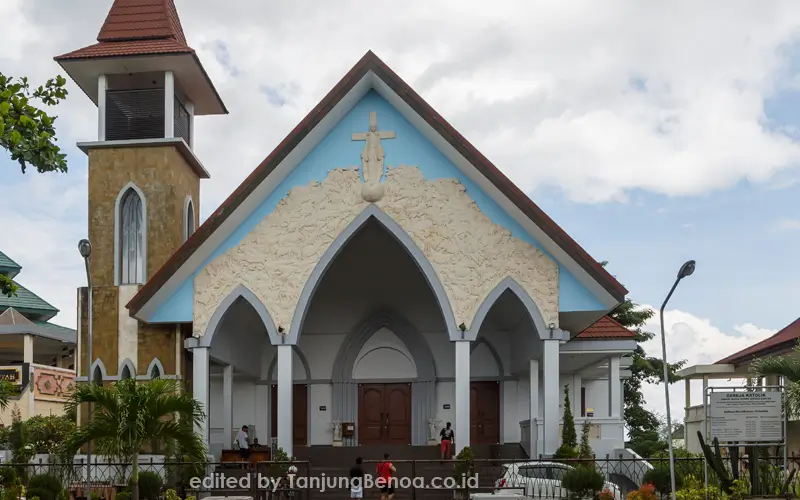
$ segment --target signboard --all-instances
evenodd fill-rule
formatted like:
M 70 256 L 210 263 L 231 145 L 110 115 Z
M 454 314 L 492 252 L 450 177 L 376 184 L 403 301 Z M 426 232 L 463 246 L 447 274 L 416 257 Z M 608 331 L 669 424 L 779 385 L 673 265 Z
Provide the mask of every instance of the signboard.
M 0 369 L 0 381 L 6 381 L 12 384 L 20 384 L 22 380 L 21 367 L 15 367 L 11 368 L 5 367 Z
M 782 393 L 778 391 L 768 391 L 766 392 L 711 392 L 710 399 L 709 417 L 710 423 L 710 432 L 709 441 L 715 437 L 722 443 L 743 442 L 765 442 L 774 443 L 781 442 L 784 438 L 783 434 Z

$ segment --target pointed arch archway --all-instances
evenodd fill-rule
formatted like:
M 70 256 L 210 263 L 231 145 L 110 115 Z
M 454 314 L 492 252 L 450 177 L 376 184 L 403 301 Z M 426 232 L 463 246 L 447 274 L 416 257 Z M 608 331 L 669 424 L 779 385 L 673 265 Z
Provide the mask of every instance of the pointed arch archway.
M 484 337 L 480 335 L 475 341 L 471 343 L 470 352 L 473 353 L 479 345 L 484 345 L 488 350 L 490 354 L 495 361 L 498 372 L 498 376 L 502 378 L 505 376 L 504 368 L 501 357 L 493 345 Z
M 358 324 L 348 336 L 338 351 L 332 370 L 333 393 L 332 398 L 332 419 L 344 422 L 358 422 L 358 383 L 353 378 L 353 371 L 361 349 L 375 332 L 385 327 L 393 333 L 404 343 L 412 358 L 417 370 L 417 377 L 411 381 L 411 445 L 427 445 L 428 433 L 428 420 L 435 416 L 436 408 L 436 370 L 433 354 L 426 339 L 404 316 L 388 308 L 383 308 L 373 312 Z M 358 427 L 353 444 L 358 443 Z
M 547 339 L 549 330 L 539 307 L 526 291 L 517 281 L 510 277 L 506 277 L 488 294 L 477 310 L 469 329 L 465 333 L 465 339 L 474 341 L 478 338 L 478 334 L 485 319 L 492 307 L 505 291 L 509 291 L 515 295 L 520 301 L 524 307 L 535 329 L 539 339 Z
M 428 259 L 411 238 L 391 217 L 372 204 L 357 216 L 339 235 L 327 249 L 308 278 L 302 290 L 293 316 L 286 343 L 297 344 L 308 310 L 312 298 L 326 272 L 346 245 L 369 220 L 374 219 L 382 225 L 398 242 L 408 253 L 419 269 L 436 298 L 451 340 L 461 333 L 457 328 L 453 311 L 445 290 L 437 274 Z
M 240 283 L 222 300 L 209 321 L 203 336 L 199 338 L 200 346 L 206 347 L 210 347 L 214 336 L 220 324 L 228 310 L 238 299 L 242 299 L 249 303 L 261 319 L 271 342 L 276 345 L 282 342 L 281 341 L 273 320 L 266 307 L 250 289 Z

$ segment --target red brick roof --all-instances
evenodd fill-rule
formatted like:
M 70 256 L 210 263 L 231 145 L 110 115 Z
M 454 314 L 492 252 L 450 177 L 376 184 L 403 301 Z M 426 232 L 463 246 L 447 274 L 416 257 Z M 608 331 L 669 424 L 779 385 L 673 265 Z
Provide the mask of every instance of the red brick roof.
M 99 43 L 56 57 L 56 60 L 153 55 L 194 53 L 187 43 L 173 0 L 115 0 L 97 38 Z
M 783 347 L 790 348 L 800 339 L 800 317 L 793 322 L 772 336 L 725 358 L 715 364 L 738 364 L 756 358 L 768 355 L 772 352 Z
M 599 320 L 585 329 L 573 338 L 588 339 L 613 339 L 636 338 L 636 333 L 628 329 L 612 318 L 608 316 L 604 316 Z

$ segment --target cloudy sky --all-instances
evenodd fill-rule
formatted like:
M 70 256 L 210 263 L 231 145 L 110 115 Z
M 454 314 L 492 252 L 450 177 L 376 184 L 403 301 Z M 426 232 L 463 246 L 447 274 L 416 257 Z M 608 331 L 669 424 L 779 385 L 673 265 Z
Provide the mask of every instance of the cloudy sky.
M 231 112 L 228 116 L 197 119 L 196 150 L 213 177 L 203 183 L 201 215 L 205 219 L 369 48 L 373 50 L 599 260 L 610 260 L 610 269 L 630 290 L 635 302 L 659 306 L 680 264 L 690 258 L 698 260 L 697 272 L 678 289 L 666 313 L 670 356 L 692 362 L 713 362 L 775 332 L 798 317 L 800 231 L 799 181 L 800 137 L 800 3 L 735 1 L 661 2 L 407 0 L 397 5 L 355 0 L 260 2 L 253 0 L 175 0 L 190 44 L 195 48 Z M 17 166 L 0 156 L 0 190 L 4 204 L 1 249 L 25 267 L 19 281 L 61 309 L 57 323 L 75 325 L 75 288 L 86 283 L 75 243 L 87 233 L 86 158 L 73 144 L 96 139 L 96 107 L 72 84 L 70 97 L 57 111 L 60 143 L 69 155 L 69 174 L 21 174 Z M 53 56 L 93 43 L 112 0 L 1 0 L 0 9 L 5 41 L 0 48 L 0 72 L 41 82 L 60 72 Z M 653 409 L 665 409 L 659 388 L 647 389 Z M 683 385 L 674 388 L 674 412 L 683 406 Z M 659 343 L 646 347 L 658 354 Z

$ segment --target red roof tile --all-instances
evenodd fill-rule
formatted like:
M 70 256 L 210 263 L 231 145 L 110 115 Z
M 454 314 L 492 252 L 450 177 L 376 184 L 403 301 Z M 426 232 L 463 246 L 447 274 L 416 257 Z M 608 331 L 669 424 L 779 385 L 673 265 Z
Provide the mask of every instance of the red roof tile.
M 117 42 L 103 42 L 88 46 L 60 56 L 56 60 L 83 59 L 92 58 L 115 57 L 149 55 L 179 54 L 184 53 L 190 54 L 194 53 L 193 49 L 186 46 L 182 45 L 174 40 L 167 39 L 162 40 L 123 41 Z
M 131 315 L 135 315 L 188 259 L 260 184 L 281 162 L 348 93 L 370 71 L 380 79 L 421 117 L 459 153 L 465 158 L 573 259 L 615 299 L 622 303 L 628 290 L 593 258 L 493 164 L 460 134 L 420 96 L 379 58 L 369 50 L 365 55 L 277 147 L 239 186 L 148 281 L 126 305 Z
M 636 333 L 628 329 L 612 318 L 608 316 L 604 316 L 581 332 L 574 338 L 587 339 L 611 339 L 636 338 Z
M 770 354 L 770 351 L 781 346 L 791 347 L 800 337 L 800 318 L 770 337 L 723 359 L 715 364 L 738 364 L 753 358 L 763 357 Z
M 97 38 L 99 43 L 56 57 L 56 60 L 153 55 L 191 53 L 195 52 L 188 46 L 173 0 L 115 0 Z

